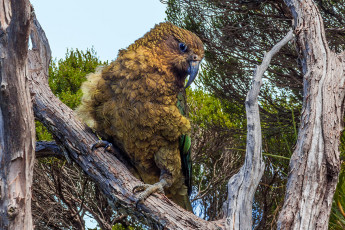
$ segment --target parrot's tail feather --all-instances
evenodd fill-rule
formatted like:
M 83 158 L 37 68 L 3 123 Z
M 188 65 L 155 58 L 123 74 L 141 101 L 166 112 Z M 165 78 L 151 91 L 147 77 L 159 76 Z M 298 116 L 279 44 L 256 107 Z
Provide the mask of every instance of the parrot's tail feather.
M 96 107 L 99 103 L 99 100 L 97 100 L 102 92 L 100 92 L 99 88 L 99 84 L 102 84 L 103 79 L 102 76 L 102 67 L 98 67 L 100 68 L 97 68 L 95 73 L 88 74 L 86 77 L 87 81 L 84 82 L 81 87 L 83 94 L 81 101 L 82 102 L 81 104 L 76 110 L 77 115 L 90 127 L 95 130 L 97 125 L 96 123 L 95 118 Z

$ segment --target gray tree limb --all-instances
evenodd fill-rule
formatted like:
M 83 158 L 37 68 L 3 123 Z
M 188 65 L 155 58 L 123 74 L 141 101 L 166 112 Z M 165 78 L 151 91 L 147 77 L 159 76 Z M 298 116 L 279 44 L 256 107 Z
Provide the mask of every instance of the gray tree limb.
M 293 33 L 291 30 L 283 39 L 272 48 L 269 52 L 265 54 L 261 65 L 256 68 L 252 82 L 252 86 L 247 95 L 245 103 L 247 115 L 247 141 L 245 161 L 239 172 L 232 177 L 228 183 L 228 198 L 224 205 L 224 211 L 226 214 L 226 229 L 252 229 L 252 205 L 255 192 L 258 185 L 264 172 L 265 165 L 262 159 L 262 140 L 259 109 L 258 104 L 258 97 L 262 81 L 262 77 L 267 69 L 272 58 L 285 44 L 293 38 Z
M 31 8 L 28 0 L 0 0 L 0 229 L 32 229 L 31 204 L 31 190 L 34 161 L 35 127 L 30 94 L 26 79 L 27 73 L 27 61 L 29 32 L 31 16 Z
M 300 56 L 304 75 L 303 82 L 304 86 L 302 111 L 297 143 L 290 162 L 290 167 L 284 205 L 278 219 L 278 229 L 327 229 L 333 196 L 337 185 L 340 168 L 339 150 L 340 136 L 343 129 L 344 113 L 345 80 L 344 75 L 344 54 L 336 54 L 329 49 L 325 34 L 323 21 L 316 5 L 312 0 L 285 0 L 293 15 L 293 27 Z

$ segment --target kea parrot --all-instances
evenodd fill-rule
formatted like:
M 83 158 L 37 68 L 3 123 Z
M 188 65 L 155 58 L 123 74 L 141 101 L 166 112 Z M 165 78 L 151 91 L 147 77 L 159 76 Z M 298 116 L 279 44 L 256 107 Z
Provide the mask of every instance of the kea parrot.
M 136 170 L 136 176 L 145 183 L 135 187 L 133 191 L 139 193 L 138 202 L 142 202 L 154 192 L 165 193 L 168 198 L 187 210 L 193 211 L 188 197 L 191 191 L 191 164 L 190 155 L 191 141 L 189 135 L 191 128 L 190 122 L 186 117 L 185 89 L 192 83 L 198 73 L 199 65 L 204 56 L 203 42 L 192 32 L 178 27 L 168 22 L 164 22 L 157 25 L 141 38 L 137 40 L 126 49 L 120 50 L 117 59 L 107 66 L 102 67 L 95 72 L 87 76 L 87 81 L 83 83 L 82 88 L 83 93 L 82 102 L 77 111 L 80 117 L 100 135 L 103 141 L 99 142 L 96 147 L 103 146 L 109 142 L 114 143 L 127 154 L 127 157 Z M 184 83 L 189 75 L 188 83 Z

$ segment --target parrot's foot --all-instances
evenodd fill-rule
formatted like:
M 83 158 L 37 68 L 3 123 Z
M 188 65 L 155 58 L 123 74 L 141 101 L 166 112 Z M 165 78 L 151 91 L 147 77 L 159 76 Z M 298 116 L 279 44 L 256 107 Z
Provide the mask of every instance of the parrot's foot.
M 134 187 L 133 190 L 134 193 L 141 192 L 139 196 L 138 195 L 138 200 L 136 203 L 137 206 L 139 204 L 137 203 L 143 202 L 152 194 L 155 192 L 157 192 L 163 194 L 164 194 L 164 187 L 168 184 L 166 180 L 163 179 L 158 182 L 152 185 L 150 184 L 145 184 L 139 185 Z
M 97 148 L 102 147 L 104 147 L 104 151 L 109 151 L 107 152 L 115 153 L 115 150 L 113 146 L 110 142 L 101 140 L 98 141 L 94 144 L 91 146 L 91 150 L 93 151 Z

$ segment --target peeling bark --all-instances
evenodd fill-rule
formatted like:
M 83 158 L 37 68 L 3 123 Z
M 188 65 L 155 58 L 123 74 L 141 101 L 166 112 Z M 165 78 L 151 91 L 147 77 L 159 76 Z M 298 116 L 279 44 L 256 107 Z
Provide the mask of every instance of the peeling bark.
M 0 229 L 32 229 L 31 204 L 31 190 L 34 160 L 35 129 L 31 98 L 27 84 L 27 49 L 29 36 L 30 18 L 31 11 L 29 1 L 25 0 L 12 1 L 10 0 L 0 0 Z
M 296 37 L 297 47 L 299 51 L 304 75 L 304 98 L 297 144 L 290 162 L 290 168 L 284 205 L 278 220 L 278 229 L 328 229 L 328 222 L 334 194 L 338 180 L 338 176 L 340 169 L 339 148 L 341 131 L 343 130 L 345 85 L 344 72 L 344 53 L 336 54 L 329 49 L 326 38 L 322 18 L 314 2 L 310 0 L 301 1 L 293 0 L 285 0 L 291 11 L 294 18 L 294 30 Z

